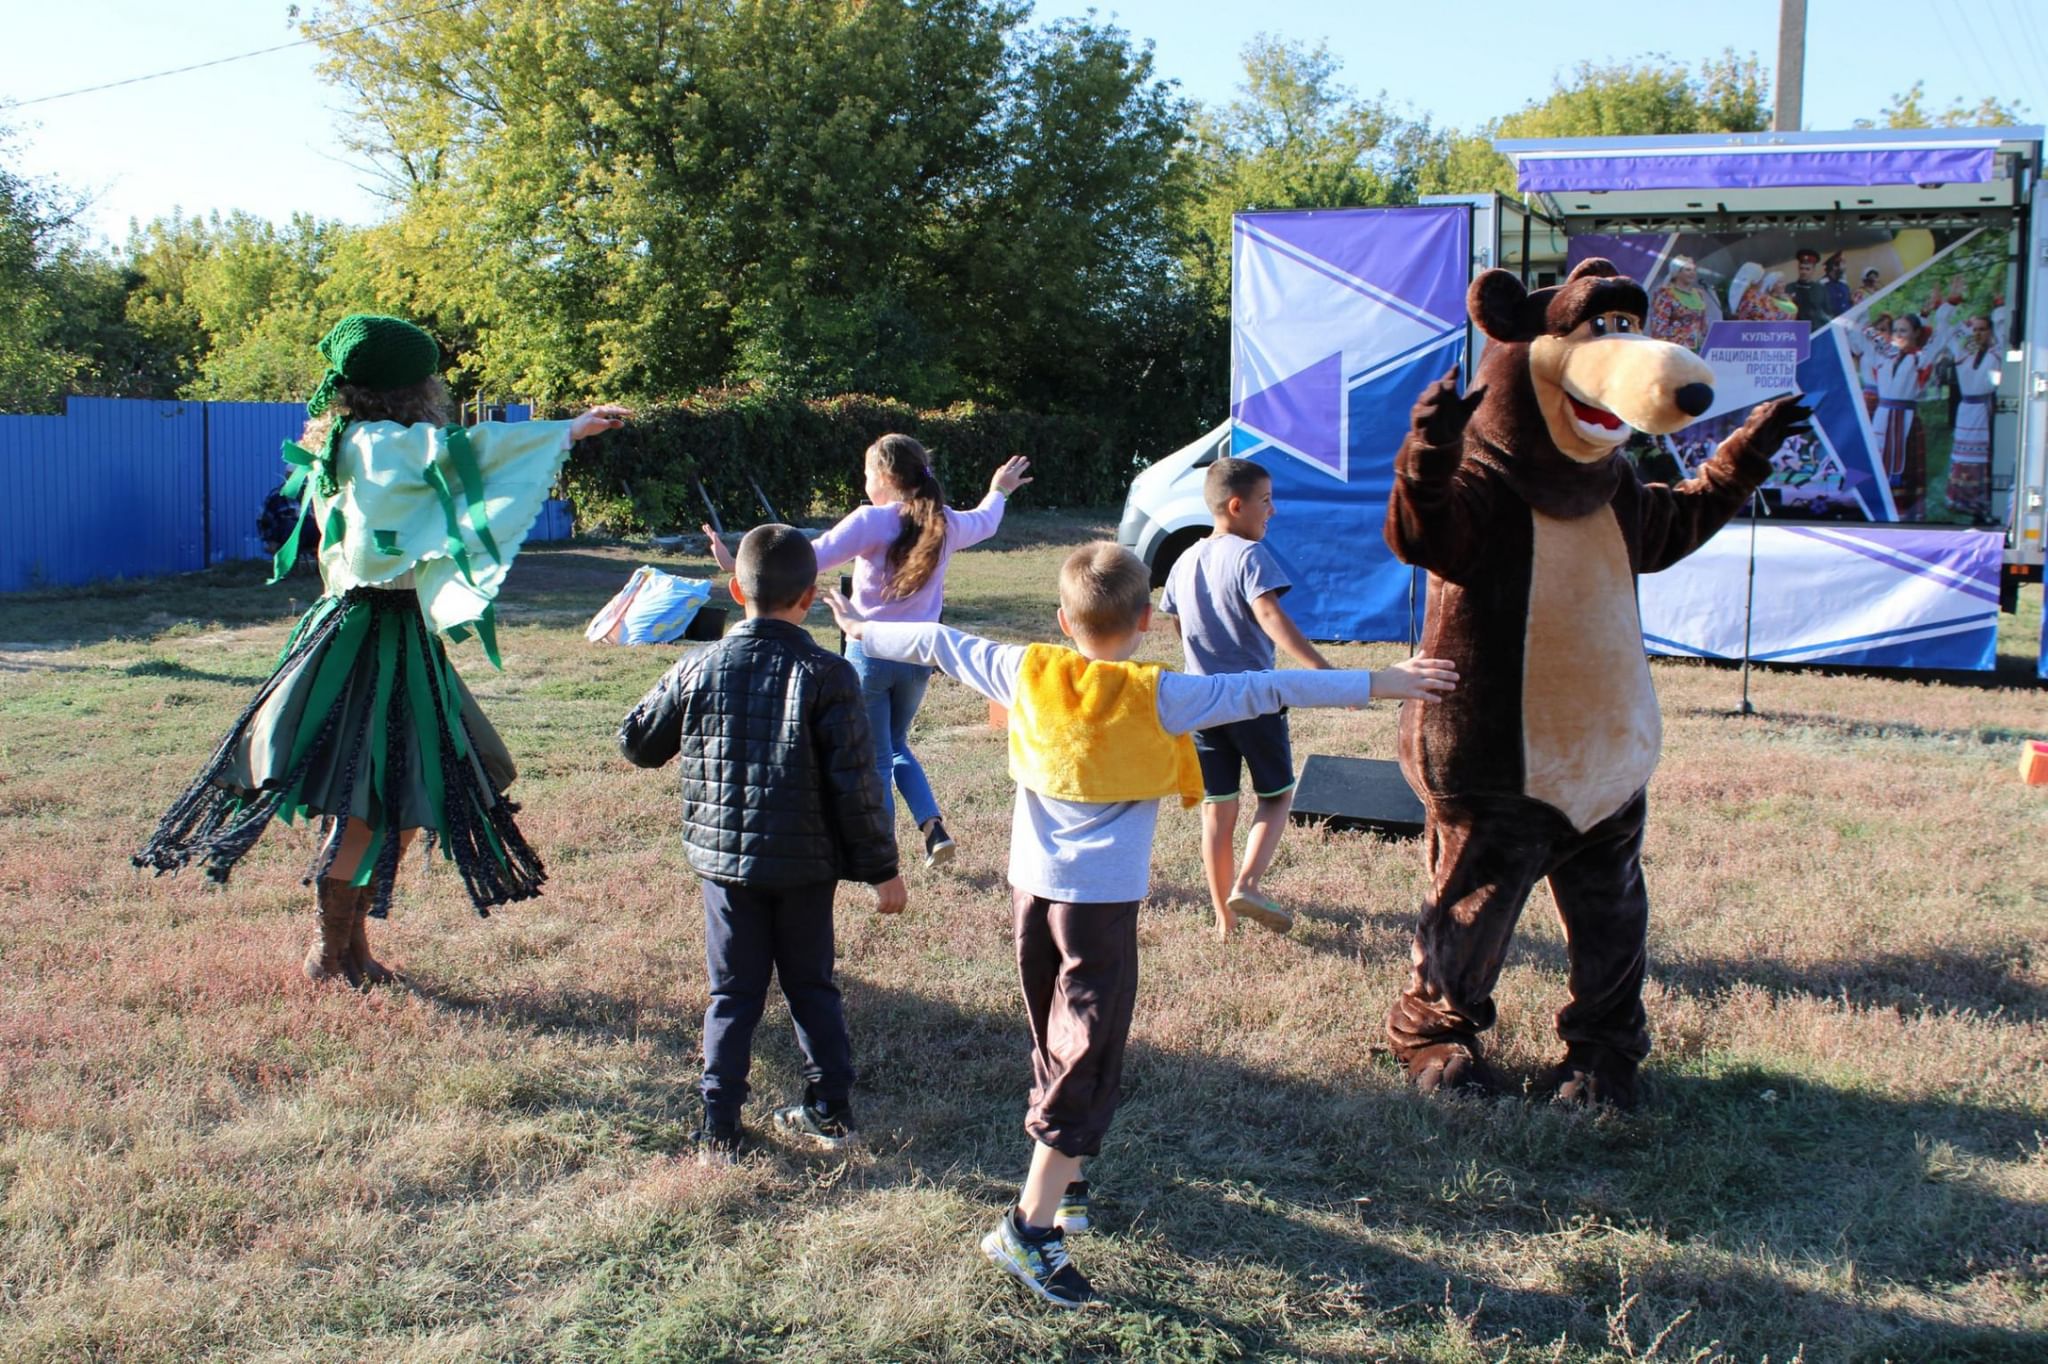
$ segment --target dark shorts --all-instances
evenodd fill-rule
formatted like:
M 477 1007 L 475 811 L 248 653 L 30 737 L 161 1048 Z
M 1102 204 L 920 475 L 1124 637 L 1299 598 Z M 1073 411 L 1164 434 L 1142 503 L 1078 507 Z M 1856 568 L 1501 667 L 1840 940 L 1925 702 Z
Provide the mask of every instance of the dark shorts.
M 1287 718 L 1284 711 L 1195 732 L 1193 738 L 1201 769 L 1206 802 L 1236 799 L 1240 793 L 1240 768 L 1249 769 L 1252 791 L 1259 797 L 1275 797 L 1290 791 L 1295 783 Z

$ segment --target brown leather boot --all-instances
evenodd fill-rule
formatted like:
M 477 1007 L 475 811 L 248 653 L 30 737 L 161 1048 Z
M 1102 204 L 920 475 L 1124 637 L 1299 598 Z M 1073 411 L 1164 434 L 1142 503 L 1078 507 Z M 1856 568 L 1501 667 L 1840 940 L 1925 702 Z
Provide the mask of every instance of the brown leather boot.
M 320 938 L 308 951 L 302 964 L 303 972 L 310 982 L 321 984 L 340 979 L 355 987 L 361 986 L 364 977 L 352 958 L 351 945 L 358 891 L 345 882 L 323 877 L 316 884 Z
M 370 953 L 366 929 L 371 892 L 368 887 L 355 888 L 353 920 L 349 949 L 349 961 L 364 983 L 371 985 L 390 984 L 403 978 L 400 974 L 378 962 Z

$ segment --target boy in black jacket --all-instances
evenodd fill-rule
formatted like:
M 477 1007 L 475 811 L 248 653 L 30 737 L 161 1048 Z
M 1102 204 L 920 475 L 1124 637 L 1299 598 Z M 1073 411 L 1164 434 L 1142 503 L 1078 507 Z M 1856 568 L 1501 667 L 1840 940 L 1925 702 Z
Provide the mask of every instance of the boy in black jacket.
M 688 859 L 702 880 L 711 1002 L 704 1021 L 703 1129 L 696 1136 L 701 1159 L 727 1161 L 738 1152 L 752 1041 L 772 973 L 778 976 L 796 1028 L 807 1080 L 803 1103 L 776 1111 L 777 1124 L 824 1147 L 839 1148 L 857 1134 L 849 1100 L 854 1074 L 840 992 L 834 981 L 833 895 L 841 878 L 874 884 L 882 914 L 900 913 L 908 899 L 876 774 L 860 683 L 851 665 L 817 645 L 800 625 L 815 598 L 816 558 L 808 540 L 787 525 L 763 525 L 747 533 L 729 589 L 747 616 L 722 642 L 677 662 L 626 717 L 619 731 L 620 748 L 636 766 L 659 767 L 680 754 L 684 841 Z

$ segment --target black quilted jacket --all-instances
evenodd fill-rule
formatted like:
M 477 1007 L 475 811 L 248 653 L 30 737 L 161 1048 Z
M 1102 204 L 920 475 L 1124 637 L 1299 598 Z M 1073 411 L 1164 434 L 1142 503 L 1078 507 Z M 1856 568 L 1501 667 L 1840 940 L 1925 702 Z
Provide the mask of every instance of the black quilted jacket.
M 899 873 L 893 833 L 885 817 L 860 684 L 851 664 L 818 646 L 802 628 L 782 620 L 747 619 L 721 641 L 676 663 L 626 717 L 618 733 L 621 750 L 636 766 L 659 767 L 679 755 L 685 848 L 692 868 L 709 880 L 754 886 L 791 886 L 843 879 L 879 884 Z

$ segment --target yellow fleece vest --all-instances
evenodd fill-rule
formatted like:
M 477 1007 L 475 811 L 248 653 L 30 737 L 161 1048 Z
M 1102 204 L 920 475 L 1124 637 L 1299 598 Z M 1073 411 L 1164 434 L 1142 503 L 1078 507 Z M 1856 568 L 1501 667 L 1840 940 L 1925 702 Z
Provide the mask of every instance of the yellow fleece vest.
M 1009 717 L 1010 773 L 1021 784 L 1043 797 L 1083 803 L 1110 803 L 1155 799 L 1179 793 L 1184 807 L 1196 806 L 1203 796 L 1200 770 L 1191 736 L 1169 734 L 1159 723 L 1157 708 L 1159 665 L 1091 660 L 1066 647 L 1036 643 L 1026 648 Z

